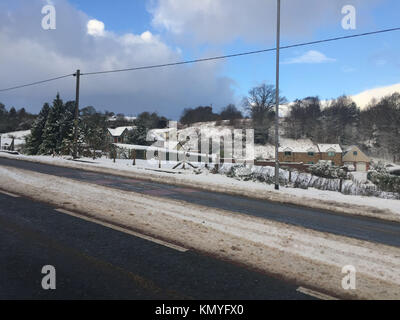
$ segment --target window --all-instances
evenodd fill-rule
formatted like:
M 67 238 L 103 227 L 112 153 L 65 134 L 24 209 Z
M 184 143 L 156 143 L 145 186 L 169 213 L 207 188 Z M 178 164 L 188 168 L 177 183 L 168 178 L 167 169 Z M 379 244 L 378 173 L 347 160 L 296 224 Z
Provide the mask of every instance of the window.
M 313 152 L 308 152 L 308 156 L 313 157 L 314 157 L 315 153 Z
M 356 152 L 355 150 L 353 153 L 354 156 L 357 156 L 358 154 L 357 150 Z
M 293 154 L 291 153 L 293 152 L 287 151 L 283 154 L 286 156 L 290 156 Z
M 328 157 L 335 157 L 335 152 L 328 152 Z

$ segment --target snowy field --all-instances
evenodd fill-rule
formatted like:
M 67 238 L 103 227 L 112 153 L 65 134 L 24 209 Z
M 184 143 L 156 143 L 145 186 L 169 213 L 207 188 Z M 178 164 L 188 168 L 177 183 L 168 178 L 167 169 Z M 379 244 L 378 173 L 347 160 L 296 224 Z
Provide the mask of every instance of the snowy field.
M 56 157 L 42 156 L 9 155 L 0 153 L 2 157 L 26 160 L 84 169 L 100 172 L 108 173 L 160 182 L 197 188 L 212 191 L 240 195 L 283 203 L 287 203 L 351 214 L 370 216 L 393 221 L 400 221 L 400 200 L 394 200 L 372 197 L 345 195 L 338 192 L 319 190 L 311 188 L 305 189 L 281 187 L 280 192 L 274 191 L 274 186 L 264 183 L 249 181 L 241 181 L 219 174 L 214 174 L 206 170 L 181 169 L 171 170 L 177 164 L 161 162 L 161 169 L 158 168 L 159 161 L 149 161 L 137 160 L 136 166 L 132 166 L 132 160 L 123 160 L 117 159 L 115 164 L 111 159 L 102 158 L 94 160 L 81 158 L 82 162 L 78 162 Z
M 1 138 L 1 143 L 0 150 L 11 145 L 12 141 L 13 137 L 14 139 L 14 145 L 17 150 L 19 146 L 25 144 L 25 138 L 30 134 L 30 130 L 25 130 L 27 131 L 19 131 L 6 133 L 0 134 Z

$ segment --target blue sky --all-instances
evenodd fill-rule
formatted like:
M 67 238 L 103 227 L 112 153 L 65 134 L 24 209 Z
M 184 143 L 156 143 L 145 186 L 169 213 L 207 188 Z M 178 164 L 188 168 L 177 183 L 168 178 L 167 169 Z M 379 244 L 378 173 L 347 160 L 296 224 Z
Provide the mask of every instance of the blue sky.
M 71 0 L 70 2 L 78 8 L 78 9 L 83 11 L 90 16 L 104 22 L 108 29 L 123 34 L 123 33 L 132 32 L 136 34 L 141 33 L 147 30 L 152 30 L 151 25 L 151 15 L 147 10 L 147 1 L 139 0 L 115 0 L 117 1 L 101 0 L 92 1 L 84 0 Z
M 275 19 L 275 0 L 256 0 L 240 1 L 216 0 L 212 2 L 204 0 L 114 0 L 53 0 L 60 23 L 53 33 L 25 29 L 15 23 L 18 12 L 18 4 L 28 12 L 38 10 L 46 0 L 4 0 L 2 6 L 8 11 L 2 26 L 0 21 L 0 35 L 15 31 L 16 43 L 38 42 L 30 45 L 38 52 L 39 66 L 51 61 L 46 68 L 33 69 L 30 57 L 21 55 L 15 58 L 10 50 L 0 62 L 6 68 L 14 63 L 19 66 L 27 65 L 18 76 L 10 73 L 10 78 L 0 80 L 1 87 L 58 74 L 79 67 L 87 71 L 155 64 L 274 47 Z M 83 82 L 81 103 L 131 115 L 145 110 L 156 111 L 177 119 L 183 108 L 212 103 L 218 110 L 230 102 L 238 104 L 250 88 L 262 82 L 275 83 L 275 52 L 256 55 L 166 70 L 148 71 L 132 74 L 119 74 Z M 281 91 L 290 100 L 318 94 L 321 99 L 331 99 L 343 94 L 354 95 L 366 90 L 400 83 L 400 31 L 396 32 L 293 49 L 281 50 Z M 396 0 L 282 0 L 282 45 L 284 45 L 395 27 L 399 27 L 400 2 Z M 46 88 L 41 87 L 36 90 L 26 90 L 18 94 L 14 92 L 0 97 L 0 101 L 20 107 L 34 100 L 34 106 L 25 106 L 37 111 L 43 102 L 51 100 Z M 357 11 L 357 30 L 344 30 L 341 25 L 341 8 L 347 4 L 354 5 Z M 86 25 L 91 18 L 104 22 L 105 29 L 95 36 L 87 34 Z M 73 83 L 68 79 L 50 87 L 73 99 Z M 75 54 L 76 43 L 82 45 Z M 39 26 L 34 20 L 32 26 Z

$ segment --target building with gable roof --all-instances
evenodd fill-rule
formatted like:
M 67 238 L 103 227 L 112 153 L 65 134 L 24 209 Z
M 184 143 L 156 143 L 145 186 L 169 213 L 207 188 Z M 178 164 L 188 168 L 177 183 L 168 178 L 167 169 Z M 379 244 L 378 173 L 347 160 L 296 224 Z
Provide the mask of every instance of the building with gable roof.
M 108 138 L 111 144 L 112 143 L 125 143 L 126 141 L 126 136 L 129 131 L 132 130 L 136 129 L 135 125 L 130 127 L 119 127 L 112 129 L 113 128 L 108 128 Z
M 289 163 L 293 163 L 316 164 L 321 159 L 319 153 L 318 147 L 311 140 L 307 139 L 300 139 L 302 140 L 289 141 L 285 141 L 283 145 L 279 149 L 279 161 L 283 163 L 285 162 Z
M 369 170 L 371 161 L 369 157 L 368 157 L 356 146 L 352 146 L 348 148 L 344 151 L 343 158 L 343 162 L 345 166 L 349 167 L 353 167 L 356 171 L 361 172 L 365 172 Z
M 299 140 L 284 140 L 282 145 L 279 149 L 279 161 L 283 163 L 302 163 L 311 165 L 317 163 L 321 161 L 329 161 L 332 165 L 339 166 L 343 166 L 342 156 L 343 152 L 341 147 L 337 144 L 314 144 L 311 140 L 307 139 L 301 139 Z
M 339 144 L 317 144 L 318 147 L 320 155 L 320 160 L 326 161 L 330 161 L 333 165 L 338 166 L 342 166 L 343 164 L 342 158 L 343 154 L 343 150 Z

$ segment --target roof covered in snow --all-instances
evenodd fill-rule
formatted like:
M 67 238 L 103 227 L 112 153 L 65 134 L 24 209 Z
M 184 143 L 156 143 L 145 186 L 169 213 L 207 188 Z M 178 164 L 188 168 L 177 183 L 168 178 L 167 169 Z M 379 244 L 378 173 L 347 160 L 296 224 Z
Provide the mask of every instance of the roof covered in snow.
M 341 153 L 343 152 L 341 146 L 338 144 L 318 144 L 318 148 L 320 152 L 325 153 L 332 152 Z
M 309 139 L 301 139 L 297 140 L 287 139 L 282 139 L 280 144 L 279 151 L 280 152 L 290 152 L 303 153 L 314 152 L 318 152 L 318 149 L 316 145 Z
M 132 130 L 136 128 L 135 126 L 132 126 L 128 127 L 119 127 L 114 129 L 108 128 L 109 133 L 114 137 L 120 137 L 125 131 L 126 130 Z

